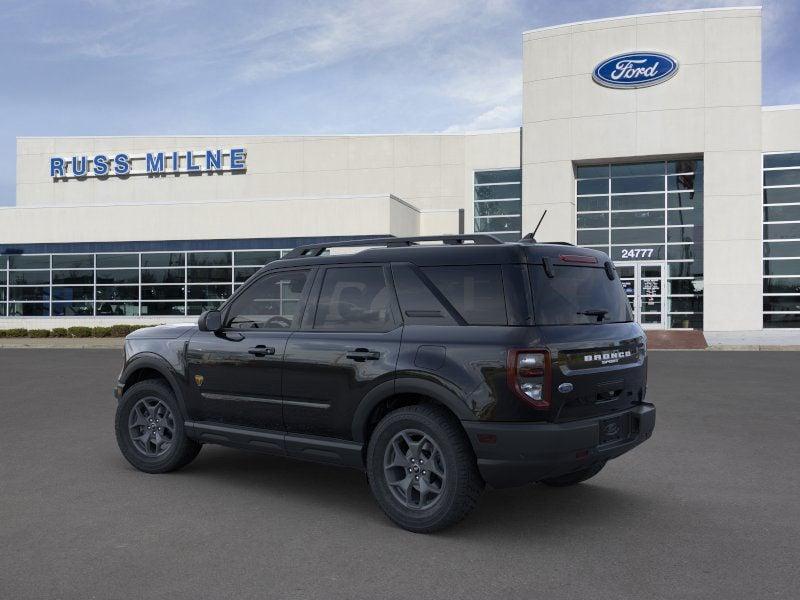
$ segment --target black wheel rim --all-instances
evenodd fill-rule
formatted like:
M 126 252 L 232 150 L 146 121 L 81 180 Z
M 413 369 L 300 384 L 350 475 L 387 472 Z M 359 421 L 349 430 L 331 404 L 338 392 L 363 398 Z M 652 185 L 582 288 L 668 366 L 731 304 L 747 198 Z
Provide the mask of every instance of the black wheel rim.
M 394 498 L 405 508 L 420 510 L 431 508 L 439 501 L 445 488 L 447 479 L 443 454 L 435 441 L 427 434 L 418 430 L 406 429 L 393 436 L 385 451 L 383 464 L 385 481 Z
M 157 397 L 148 397 L 140 400 L 134 405 L 129 415 L 128 426 L 130 438 L 135 448 L 141 453 L 149 457 L 158 457 L 170 450 L 175 434 L 175 420 L 169 407 Z

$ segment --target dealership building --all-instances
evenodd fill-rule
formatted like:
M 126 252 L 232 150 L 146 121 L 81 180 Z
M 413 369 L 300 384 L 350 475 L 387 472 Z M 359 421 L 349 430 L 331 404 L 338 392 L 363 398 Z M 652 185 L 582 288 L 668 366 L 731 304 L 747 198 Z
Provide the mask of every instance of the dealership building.
M 48 327 L 184 320 L 220 303 L 261 266 L 299 244 L 359 237 L 489 233 L 514 241 L 533 230 L 545 214 L 536 237 L 542 241 L 564 241 L 603 250 L 615 260 L 639 322 L 648 328 L 740 332 L 775 330 L 800 337 L 800 106 L 762 106 L 762 9 L 731 8 L 638 15 L 541 28 L 523 33 L 523 116 L 521 126 L 510 130 L 446 134 L 298 136 L 18 137 L 16 206 L 0 209 L 0 327 Z

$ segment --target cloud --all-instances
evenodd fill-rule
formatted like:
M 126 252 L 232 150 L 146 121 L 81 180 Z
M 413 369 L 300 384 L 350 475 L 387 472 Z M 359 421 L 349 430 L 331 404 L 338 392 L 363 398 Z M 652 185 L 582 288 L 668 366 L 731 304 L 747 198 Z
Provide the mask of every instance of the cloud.
M 449 133 L 496 129 L 502 129 L 519 126 L 521 123 L 521 108 L 519 103 L 512 103 L 514 104 L 500 105 L 496 106 L 480 114 L 469 122 L 449 126 L 443 132 Z
M 442 0 L 432 3 L 419 0 L 378 2 L 359 0 L 343 7 L 328 5 L 312 11 L 306 9 L 293 15 L 291 24 L 282 29 L 268 28 L 265 34 L 252 34 L 246 37 L 248 43 L 259 43 L 257 50 L 247 58 L 245 66 L 239 72 L 240 78 L 249 82 L 277 77 L 332 65 L 359 56 L 420 42 L 427 36 L 444 27 L 452 27 L 468 13 L 472 2 L 465 4 L 450 0 Z

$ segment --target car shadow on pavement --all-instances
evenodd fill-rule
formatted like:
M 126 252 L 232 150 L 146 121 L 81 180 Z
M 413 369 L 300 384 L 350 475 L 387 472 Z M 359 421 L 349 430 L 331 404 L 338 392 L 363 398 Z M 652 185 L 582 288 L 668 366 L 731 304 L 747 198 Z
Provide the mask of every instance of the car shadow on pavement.
M 515 536 L 535 530 L 537 538 L 560 535 L 567 528 L 590 527 L 594 524 L 618 520 L 623 523 L 632 519 L 642 519 L 653 513 L 653 498 L 630 488 L 618 489 L 601 474 L 595 480 L 567 488 L 553 488 L 542 485 L 532 485 L 502 490 L 486 489 L 479 500 L 478 507 L 463 523 L 440 534 L 459 537 Z M 374 502 L 365 474 L 357 470 L 219 447 L 206 446 L 193 463 L 182 471 L 182 475 L 193 480 L 193 485 L 218 489 L 224 487 L 231 491 L 238 489 L 263 492 L 266 504 L 273 498 L 284 503 L 288 500 L 295 506 L 324 504 L 326 510 L 342 511 L 393 528 Z

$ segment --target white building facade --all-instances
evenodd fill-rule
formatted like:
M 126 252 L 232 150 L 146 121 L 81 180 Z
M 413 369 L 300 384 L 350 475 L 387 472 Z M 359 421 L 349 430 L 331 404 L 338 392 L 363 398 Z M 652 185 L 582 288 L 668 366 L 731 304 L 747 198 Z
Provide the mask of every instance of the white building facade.
M 17 205 L 0 210 L 0 327 L 40 327 L 181 320 L 218 305 L 262 265 L 298 244 L 357 237 L 485 232 L 513 241 L 533 229 L 546 211 L 537 239 L 566 241 L 607 251 L 618 266 L 637 319 L 647 328 L 719 331 L 800 330 L 800 106 L 761 106 L 761 9 L 740 8 L 673 12 L 608 19 L 533 30 L 523 34 L 523 123 L 519 129 L 475 133 L 416 135 L 18 138 L 17 148 Z

